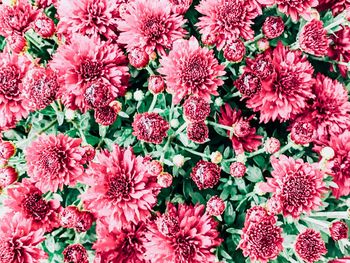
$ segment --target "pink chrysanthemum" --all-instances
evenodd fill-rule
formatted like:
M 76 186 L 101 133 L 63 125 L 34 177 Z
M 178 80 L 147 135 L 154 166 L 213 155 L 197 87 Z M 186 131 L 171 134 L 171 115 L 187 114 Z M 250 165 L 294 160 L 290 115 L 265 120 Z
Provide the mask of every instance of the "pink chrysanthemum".
M 265 55 L 269 58 L 276 72 L 271 76 L 262 81 L 262 90 L 246 102 L 248 107 L 260 112 L 260 121 L 266 123 L 271 120 L 275 121 L 277 119 L 281 121 L 285 121 L 297 114 L 302 112 L 307 105 L 307 101 L 314 96 L 312 92 L 312 85 L 314 84 L 314 80 L 312 76 L 314 71 L 312 65 L 308 62 L 306 57 L 299 51 L 292 51 L 285 47 L 284 47 L 280 41 L 271 55 L 269 50 L 265 51 Z M 256 59 L 262 59 L 260 57 Z
M 89 38 L 85 36 L 74 34 L 69 45 L 61 45 L 50 63 L 52 68 L 58 71 L 59 81 L 62 86 L 59 94 L 66 106 L 74 110 L 79 109 L 83 112 L 90 108 L 89 104 L 85 98 L 88 88 L 96 82 L 100 82 L 107 86 L 111 94 L 115 97 L 124 95 L 127 87 L 129 76 L 127 64 L 127 60 L 123 53 L 117 45 L 109 42 L 105 42 L 95 38 Z
M 34 2 L 35 6 L 39 8 L 40 9 L 44 9 L 52 5 L 56 5 L 57 1 L 58 0 L 35 0 Z
M 34 23 L 34 29 L 41 37 L 45 38 L 49 38 L 53 36 L 56 31 L 55 25 L 53 20 L 44 14 L 40 14 L 36 19 Z
M 245 225 L 242 231 L 241 240 L 238 247 L 242 249 L 245 257 L 249 256 L 252 262 L 258 261 L 262 263 L 265 263 L 272 259 L 275 259 L 278 255 L 283 249 L 282 243 L 283 239 L 281 235 L 282 231 L 281 227 L 276 225 L 276 218 L 272 215 L 268 215 L 266 211 L 261 207 L 254 207 L 249 209 L 246 216 Z
M 312 16 L 312 12 L 311 8 L 317 6 L 318 4 L 318 0 L 287 0 L 289 1 L 283 0 L 277 0 L 275 1 L 278 7 L 279 11 L 280 11 L 285 14 L 290 16 L 293 22 L 295 22 L 298 20 L 299 16 L 303 17 L 306 20 L 311 20 Z
M 279 16 L 270 16 L 266 18 L 263 25 L 262 30 L 265 36 L 269 39 L 271 39 L 279 37 L 284 31 L 284 23 L 281 17 Z
M 321 12 L 331 9 L 332 13 L 334 17 L 336 16 L 343 11 L 350 8 L 350 0 L 318 0 L 318 4 L 316 8 L 319 12 Z
M 171 6 L 173 14 L 174 13 L 181 14 L 185 14 L 191 5 L 193 1 L 194 0 L 168 0 Z
M 305 52 L 316 56 L 323 56 L 327 55 L 329 42 L 327 36 L 327 31 L 324 29 L 322 21 L 315 19 L 313 19 L 313 20 L 304 25 L 304 26 L 301 30 L 299 36 L 299 40 L 298 38 L 300 48 Z
M 315 136 L 316 131 L 315 127 L 309 122 L 301 120 L 296 120 L 291 127 L 291 130 L 290 137 L 293 142 L 297 144 L 304 145 L 308 144 L 314 140 L 316 135 Z
M 78 33 L 79 34 L 90 36 L 101 37 L 104 39 L 116 39 L 118 35 L 117 26 L 119 7 L 118 1 L 108 0 L 84 0 L 72 5 L 71 0 L 62 0 L 58 2 L 57 8 L 57 12 L 60 18 L 58 25 L 58 32 L 63 34 L 69 38 Z
M 224 211 L 226 207 L 225 203 L 221 198 L 217 196 L 212 196 L 208 201 L 206 206 L 206 210 L 209 215 L 216 216 L 220 216 Z
M 329 53 L 328 55 L 331 59 L 347 63 L 350 62 L 350 26 L 343 26 L 342 29 L 334 33 L 331 37 L 332 43 L 330 46 Z M 346 65 L 338 65 L 339 69 L 341 73 L 344 77 L 347 76 L 348 68 Z
M 246 48 L 242 40 L 238 39 L 237 39 L 233 41 L 229 41 L 225 47 L 224 46 L 223 54 L 225 58 L 225 59 L 231 62 L 237 63 L 241 62 L 244 57 L 246 53 Z
M 133 135 L 138 137 L 138 139 L 149 143 L 160 144 L 162 143 L 163 139 L 167 136 L 167 132 L 169 128 L 168 122 L 161 117 L 158 113 L 150 113 L 146 112 L 144 113 L 135 115 L 134 120 L 132 124 L 133 130 Z
M 348 92 L 343 84 L 342 84 L 336 80 L 333 80 L 318 73 L 314 87 L 314 93 L 316 96 L 300 117 L 297 118 L 296 121 L 302 121 L 310 123 L 315 128 L 315 135 L 317 140 L 327 140 L 332 135 L 338 135 L 350 128 L 350 103 L 348 100 Z
M 140 221 L 137 225 L 133 224 L 125 224 L 121 230 L 115 230 L 110 232 L 106 223 L 101 221 L 97 221 L 96 231 L 97 233 L 97 240 L 93 246 L 96 251 L 96 256 L 93 263 L 106 263 L 110 262 L 127 263 L 148 263 L 144 258 L 145 249 L 143 245 L 145 238 L 146 226 L 144 222 Z
M 221 169 L 218 165 L 208 161 L 200 160 L 193 168 L 191 173 L 190 175 L 192 179 L 200 190 L 210 188 L 212 188 L 219 182 Z
M 264 144 L 265 150 L 266 152 L 270 154 L 273 154 L 279 151 L 280 147 L 280 142 L 277 138 L 271 137 L 272 138 L 268 138 L 265 142 Z
M 227 133 L 231 140 L 235 152 L 239 154 L 245 151 L 252 152 L 256 150 L 262 144 L 262 140 L 263 136 L 256 134 L 256 129 L 250 125 L 250 120 L 254 117 L 252 116 L 248 118 L 244 118 L 240 110 L 233 110 L 229 104 L 225 104 L 220 110 L 219 123 L 233 128 L 232 132 L 228 131 Z
M 167 91 L 173 95 L 173 102 L 176 104 L 180 102 L 185 96 L 193 94 L 203 98 L 207 101 L 210 101 L 210 95 L 218 95 L 217 88 L 225 82 L 218 77 L 225 75 L 224 66 L 219 64 L 212 51 L 205 47 L 204 48 L 200 47 L 198 41 L 193 36 L 188 40 L 179 40 L 174 43 L 173 47 L 168 56 L 162 58 L 160 61 L 161 66 L 157 71 L 165 76 L 167 87 Z
M 0 191 L 4 188 L 5 188 L 11 185 L 18 180 L 18 173 L 15 168 L 14 168 L 10 166 L 1 167 L 1 164 L 0 166 Z M 1 162 L 1 158 L 0 160 Z
M 71 263 L 89 263 L 88 259 L 88 255 L 86 250 L 85 247 L 80 244 L 74 244 L 66 247 L 63 252 L 64 258 L 64 262 Z
M 18 263 L 27 262 L 38 263 L 43 262 L 44 259 L 47 259 L 47 254 L 36 246 L 45 239 L 44 234 L 44 229 L 34 229 L 32 225 L 31 220 L 25 218 L 19 213 L 14 214 L 8 214 L 4 215 L 0 221 L 0 262 L 7 263 Z
M 202 98 L 201 97 L 193 96 L 189 96 L 185 101 L 183 105 L 183 112 L 184 116 L 188 121 L 193 122 L 200 122 L 205 121 L 205 119 L 209 116 L 210 112 L 210 104 Z
M 350 150 L 350 131 L 346 131 L 339 135 L 334 135 L 330 137 L 329 141 L 323 144 L 332 148 L 335 152 L 335 156 L 330 162 L 331 176 L 333 177 L 333 181 L 339 186 L 336 188 L 332 188 L 332 192 L 335 197 L 338 198 L 341 196 L 348 196 L 350 193 L 350 154 L 349 156 Z M 321 147 L 318 146 L 314 149 L 319 152 Z
M 267 192 L 273 192 L 273 197 L 281 203 L 283 215 L 285 216 L 290 215 L 297 219 L 303 213 L 308 213 L 322 205 L 321 200 L 322 195 L 324 194 L 326 189 L 323 180 L 324 173 L 315 166 L 305 162 L 301 159 L 295 160 L 282 154 L 278 159 L 272 155 L 271 162 L 273 169 L 271 173 L 272 177 L 267 179 L 267 183 L 263 183 L 260 188 Z
M 244 163 L 240 162 L 233 162 L 230 166 L 230 175 L 237 178 L 243 177 L 245 175 L 247 168 Z
M 13 156 L 14 156 L 16 152 L 16 148 L 14 144 L 15 143 L 13 143 L 9 141 L 4 141 L 0 140 L 0 159 L 3 159 L 8 160 Z
M 259 77 L 253 73 L 249 72 L 244 72 L 234 83 L 235 86 L 242 95 L 242 96 L 247 97 L 251 97 L 261 91 L 261 81 Z
M 163 77 L 159 75 L 151 75 L 148 79 L 148 89 L 151 93 L 155 95 L 160 93 L 164 91 L 165 87 L 165 85 Z
M 347 239 L 348 237 L 348 233 L 349 229 L 347 224 L 345 222 L 341 221 L 334 221 L 329 228 L 332 239 L 336 241 L 343 239 Z
M 77 179 L 81 177 L 84 171 L 84 166 L 83 168 L 84 161 L 83 157 L 85 150 L 80 145 L 82 139 L 73 139 L 63 134 L 53 135 L 45 135 L 45 134 L 38 137 L 26 150 L 26 158 L 28 170 L 28 174 L 33 182 L 35 182 L 35 186 L 45 193 L 45 192 L 50 191 L 55 192 L 58 188 L 63 189 L 64 184 L 72 186 L 76 184 Z
M 16 1 L 9 1 L 15 3 L 12 5 L 8 5 L 3 2 L 0 6 L 0 35 L 7 37 L 15 34 L 22 35 L 29 28 L 31 24 L 35 19 L 38 13 L 31 5 L 27 0 L 18 0 Z
M 121 32 L 119 37 L 118 42 L 126 45 L 128 50 L 135 48 L 140 48 L 145 49 L 148 54 L 149 54 L 156 50 L 160 55 L 165 55 L 165 49 L 170 49 L 175 40 L 183 38 L 186 32 L 182 27 L 186 21 L 182 16 L 171 12 L 171 6 L 167 1 L 157 0 L 136 0 L 127 6 L 127 13 L 123 15 L 123 20 L 118 22 L 118 28 Z
M 33 228 L 37 229 L 41 228 L 45 230 L 45 232 L 49 232 L 55 228 L 58 228 L 60 225 L 58 217 L 58 213 L 60 209 L 59 201 L 55 200 L 46 201 L 43 197 L 43 194 L 33 183 L 26 179 L 25 179 L 20 183 L 16 183 L 13 187 L 9 188 L 7 192 L 8 198 L 4 200 L 4 204 L 14 212 L 20 212 L 26 219 L 31 219 Z
M 321 258 L 321 256 L 327 253 L 327 249 L 326 249 L 324 241 L 323 241 L 320 233 L 312 229 L 307 229 L 302 233 L 301 233 L 297 236 L 295 246 L 295 250 L 298 256 L 303 260 L 308 263 L 313 263 L 317 261 Z
M 15 123 L 28 115 L 28 109 L 23 97 L 23 80 L 27 72 L 32 66 L 30 60 L 25 56 L 18 56 L 14 54 L 10 55 L 9 52 L 2 52 L 0 55 L 0 130 L 11 128 L 15 126 Z
M 157 183 L 157 176 L 150 174 L 145 168 L 144 158 L 140 156 L 135 156 L 131 148 L 125 149 L 121 148 L 114 144 L 112 153 L 104 150 L 97 154 L 93 162 L 90 163 L 90 167 L 82 181 L 91 187 L 81 197 L 84 202 L 84 206 L 100 218 L 104 218 L 110 231 L 117 229 L 121 229 L 123 225 L 132 222 L 136 224 L 145 218 L 150 214 L 150 210 L 157 202 L 156 196 L 159 190 Z
M 195 25 L 200 29 L 200 34 L 207 35 L 211 34 L 216 36 L 216 46 L 221 50 L 228 41 L 235 40 L 241 37 L 247 40 L 254 38 L 254 32 L 251 27 L 254 18 L 258 17 L 259 11 L 255 2 L 256 1 L 246 0 L 202 0 L 196 8 L 203 16 L 199 18 L 199 22 Z
M 216 262 L 216 257 L 212 254 L 211 250 L 220 245 L 221 240 L 218 236 L 219 234 L 216 229 L 217 223 L 208 214 L 204 212 L 205 208 L 203 205 L 189 206 L 183 204 L 179 204 L 177 209 L 173 204 L 169 203 L 166 214 L 157 216 L 155 220 L 149 223 L 146 235 L 147 241 L 143 243 L 146 249 L 145 258 L 154 263 L 174 262 L 181 263 L 185 263 L 189 262 L 194 263 L 212 263 Z

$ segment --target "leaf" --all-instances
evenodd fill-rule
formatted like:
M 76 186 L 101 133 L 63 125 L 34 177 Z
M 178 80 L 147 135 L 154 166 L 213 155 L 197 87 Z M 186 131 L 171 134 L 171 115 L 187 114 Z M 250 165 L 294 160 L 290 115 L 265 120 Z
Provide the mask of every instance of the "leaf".
M 247 173 L 246 171 L 247 175 L 244 177 L 248 180 L 255 183 L 258 182 L 263 181 L 263 176 L 261 171 L 258 167 L 254 166 L 248 166 Z

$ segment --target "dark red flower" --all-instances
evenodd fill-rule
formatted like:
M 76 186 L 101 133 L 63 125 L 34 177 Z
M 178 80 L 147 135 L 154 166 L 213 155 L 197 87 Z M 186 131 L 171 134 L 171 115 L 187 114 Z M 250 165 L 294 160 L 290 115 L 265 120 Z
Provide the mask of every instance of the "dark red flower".
M 74 244 L 66 247 L 63 252 L 64 258 L 64 262 L 71 263 L 89 263 L 88 259 L 88 255 L 86 250 L 85 247 L 80 244 Z
M 327 55 L 329 42 L 327 36 L 327 31 L 324 29 L 322 21 L 315 19 L 313 19 L 313 20 L 304 25 L 300 32 L 298 41 L 299 41 L 300 48 L 305 52 L 316 56 L 323 56 Z
M 281 17 L 277 16 L 278 17 L 272 16 L 270 16 L 266 18 L 262 27 L 262 30 L 265 36 L 270 39 L 276 38 L 280 36 L 284 31 L 284 23 Z
M 261 89 L 261 82 L 259 77 L 254 74 L 250 72 L 244 72 L 234 83 L 234 84 L 241 94 L 246 97 L 250 97 L 253 95 L 257 94 Z
M 78 214 L 76 223 L 75 224 L 74 228 L 79 232 L 84 232 L 88 231 L 91 227 L 94 221 L 94 217 L 93 214 L 88 211 L 80 211 Z
M 303 260 L 309 263 L 313 263 L 317 261 L 321 258 L 321 256 L 327 253 L 327 248 L 326 250 L 325 244 L 321 237 L 321 234 L 312 229 L 306 229 L 305 231 L 301 233 L 297 236 L 295 246 L 295 250 L 298 256 Z
M 297 121 L 292 125 L 291 132 L 291 139 L 294 143 L 298 144 L 303 145 L 307 144 L 311 142 L 315 139 L 315 127 L 309 122 Z
M 74 228 L 78 219 L 79 213 L 79 209 L 75 206 L 67 206 L 67 207 L 63 209 L 63 210 L 60 214 L 60 223 L 62 227 L 67 228 Z
M 350 62 L 350 27 L 348 26 L 342 26 L 342 29 L 338 31 L 331 35 L 332 44 L 330 46 L 329 53 L 328 55 L 331 59 L 347 63 Z M 347 76 L 348 68 L 346 65 L 339 65 L 338 63 L 338 67 L 341 73 L 344 77 Z
M 330 230 L 330 234 L 333 240 L 337 241 L 343 239 L 347 239 L 348 237 L 348 230 L 349 230 L 348 226 L 345 222 L 341 221 L 337 221 L 332 223 L 329 229 Z
M 120 109 L 117 103 L 116 105 L 115 103 L 116 107 L 111 106 L 107 105 L 107 106 L 95 109 L 94 117 L 97 123 L 101 124 L 102 125 L 107 126 L 112 125 L 116 120 Z
M 268 78 L 271 78 L 275 71 L 275 68 L 272 62 L 270 51 L 266 51 L 266 52 L 257 55 L 254 59 L 248 58 L 246 60 L 247 68 L 248 72 L 251 72 L 256 75 L 263 81 Z
M 138 139 L 149 143 L 160 144 L 162 143 L 163 139 L 167 136 L 167 132 L 169 128 L 168 122 L 163 119 L 158 113 L 152 113 L 144 112 L 146 113 L 136 114 L 134 120 L 132 124 L 133 130 L 133 135 L 138 137 Z
M 108 84 L 98 81 L 94 82 L 93 82 L 87 86 L 86 90 L 84 95 L 86 103 L 91 107 L 94 108 L 102 108 L 108 106 L 114 99 L 114 97 L 111 91 L 112 89 L 109 84 Z
M 205 122 L 195 122 L 193 123 L 189 123 L 187 126 L 187 135 L 188 139 L 200 144 L 205 142 L 208 138 L 209 134 L 209 130 L 207 124 L 206 126 Z
M 186 119 L 191 122 L 201 122 L 203 121 L 209 116 L 210 112 L 210 105 L 207 101 L 200 97 L 194 96 L 189 96 L 185 101 L 183 105 L 183 113 Z
M 209 215 L 216 216 L 220 216 L 224 211 L 226 207 L 226 206 L 223 200 L 217 196 L 212 196 L 208 201 L 206 206 L 206 210 Z
M 200 160 L 195 166 L 192 170 L 191 175 L 190 175 L 192 179 L 200 190 L 209 188 L 213 188 L 218 182 L 220 178 L 220 174 L 221 170 L 219 166 L 216 164 L 202 160 Z

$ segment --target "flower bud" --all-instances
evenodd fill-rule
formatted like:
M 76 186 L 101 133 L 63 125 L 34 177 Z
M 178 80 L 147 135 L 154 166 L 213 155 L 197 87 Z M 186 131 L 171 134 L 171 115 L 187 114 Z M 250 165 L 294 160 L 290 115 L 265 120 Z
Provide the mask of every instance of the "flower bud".
M 4 188 L 12 184 L 18 179 L 18 174 L 14 167 L 9 166 L 5 166 L 7 167 L 0 168 L 0 189 Z
M 327 160 L 329 160 L 333 158 L 334 158 L 335 154 L 334 150 L 332 148 L 327 146 L 327 147 L 322 148 L 320 154 L 322 157 L 323 158 Z
M 237 162 L 232 163 L 230 166 L 230 172 L 231 176 L 236 177 L 234 178 L 238 178 L 243 177 L 246 171 L 246 166 L 242 163 L 237 161 Z
M 174 165 L 180 168 L 181 167 L 184 165 L 185 161 L 185 159 L 183 155 L 179 154 L 178 154 L 174 156 L 172 162 L 173 160 Z
M 23 35 L 13 34 L 6 39 L 9 46 L 12 51 L 17 54 L 21 53 L 25 51 L 27 47 L 27 42 Z
M 16 150 L 15 146 L 12 142 L 6 141 L 0 141 L 0 159 L 3 159 L 8 160 L 15 154 Z
M 144 94 L 142 90 L 136 90 L 133 95 L 134 99 L 137 101 L 142 101 L 144 98 Z
M 149 55 L 143 50 L 139 48 L 134 48 L 136 49 L 131 50 L 128 55 L 129 63 L 134 67 L 140 69 L 138 68 L 143 68 L 147 66 L 149 62 Z
M 220 216 L 224 211 L 226 207 L 226 206 L 223 200 L 217 196 L 214 196 L 210 198 L 207 203 L 206 208 L 207 213 L 212 216 Z
M 280 147 L 280 141 L 277 139 L 272 137 L 267 139 L 264 145 L 265 149 L 266 152 L 270 154 L 277 153 L 275 152 L 279 151 Z
M 166 172 L 162 172 L 161 175 L 160 173 L 157 179 L 158 184 L 163 188 L 167 188 L 167 187 L 171 186 L 173 179 L 172 175 Z
M 44 38 L 48 38 L 52 36 L 55 32 L 55 26 L 54 21 L 45 15 L 41 15 L 35 20 L 34 25 L 34 29 L 37 33 L 39 35 Z
M 210 158 L 211 158 L 211 162 L 215 163 L 216 164 L 220 163 L 221 162 L 223 158 L 222 154 L 218 151 L 214 151 L 216 152 L 211 153 Z
M 158 94 L 164 91 L 165 85 L 164 81 L 162 76 L 158 75 L 153 75 L 148 78 L 148 89 L 151 93 L 156 94 Z

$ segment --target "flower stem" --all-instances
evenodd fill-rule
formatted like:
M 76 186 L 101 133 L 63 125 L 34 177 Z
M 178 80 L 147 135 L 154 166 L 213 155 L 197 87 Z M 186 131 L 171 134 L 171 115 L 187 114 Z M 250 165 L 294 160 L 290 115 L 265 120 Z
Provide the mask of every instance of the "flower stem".
M 148 110 L 148 112 L 152 112 L 156 104 L 158 96 L 158 94 L 154 94 L 153 97 L 151 104 Z
M 327 31 L 331 30 L 336 27 L 343 24 L 347 21 L 345 17 L 346 17 L 346 11 L 347 13 L 346 9 L 345 11 L 341 13 L 335 18 L 333 22 L 325 27 L 323 28 Z M 332 33 L 331 31 L 330 33 Z
M 245 46 L 255 42 L 263 38 L 265 36 L 261 33 L 259 34 L 256 36 L 255 36 L 253 40 L 248 41 L 244 42 L 244 44 Z
M 150 75 L 155 75 L 153 71 L 149 65 L 148 64 L 145 68 L 149 74 Z
M 191 149 L 178 145 L 179 149 L 180 147 L 181 149 L 191 153 L 198 156 L 205 158 L 210 158 L 210 157 L 203 153 L 201 153 Z
M 233 131 L 233 127 L 228 126 L 220 124 L 215 122 L 209 121 L 207 121 L 207 123 L 213 126 L 227 130 L 231 131 L 232 133 Z
M 324 217 L 331 218 L 348 219 L 349 217 L 349 212 L 347 211 L 338 211 L 334 212 L 316 212 L 309 215 L 309 217 Z
M 262 153 L 265 153 L 266 152 L 264 147 L 254 152 L 248 154 L 247 157 L 248 158 L 253 157 Z
M 173 137 L 175 137 L 181 133 L 182 131 L 186 129 L 187 125 L 187 124 L 185 121 L 175 132 L 173 135 Z
M 323 222 L 313 218 L 308 217 L 304 217 L 306 218 L 303 218 L 303 220 L 312 224 L 316 224 L 316 225 L 320 226 L 325 229 L 328 230 L 329 226 L 330 225 Z

